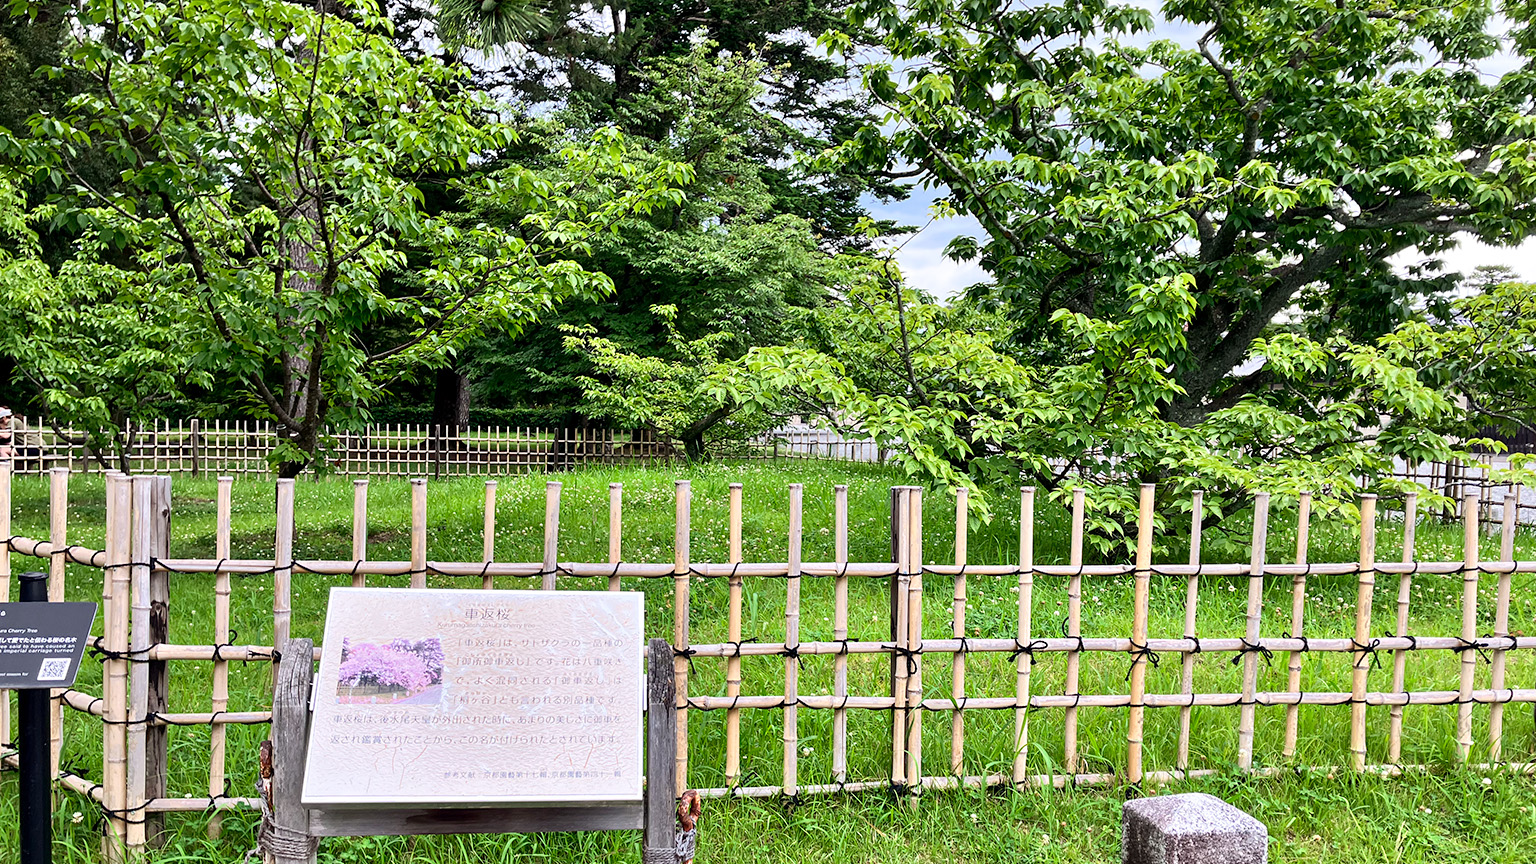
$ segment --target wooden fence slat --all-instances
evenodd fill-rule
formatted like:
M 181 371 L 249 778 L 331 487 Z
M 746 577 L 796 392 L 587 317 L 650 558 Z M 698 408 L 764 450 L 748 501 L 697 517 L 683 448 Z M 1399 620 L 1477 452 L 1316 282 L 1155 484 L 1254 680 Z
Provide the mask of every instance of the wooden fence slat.
M 726 662 L 726 697 L 734 700 L 741 692 L 741 660 L 743 579 L 739 573 L 733 573 L 728 579 L 727 640 L 739 648 Z M 729 488 L 728 521 L 728 562 L 734 565 L 742 562 L 742 508 L 743 483 L 730 483 Z M 726 718 L 726 757 L 725 780 L 727 787 L 736 787 L 740 778 L 740 708 L 728 708 Z
M 1031 673 L 1034 662 L 1032 651 L 1032 602 L 1035 526 L 1034 521 L 1035 487 L 1021 487 L 1019 529 L 1019 572 L 1017 586 L 1017 624 L 1015 670 L 1014 744 L 1012 782 L 1017 786 L 1027 781 L 1028 711 L 1030 703 Z
M 164 560 L 170 557 L 171 507 L 171 478 L 167 476 L 151 477 L 151 552 L 154 559 Z M 169 751 L 168 730 L 165 726 L 152 725 L 146 732 L 146 801 L 165 797 L 168 789 Z M 170 644 L 170 588 L 169 573 L 163 567 L 153 566 L 149 575 L 150 605 L 150 644 L 155 645 Z M 157 716 L 168 711 L 170 706 L 170 677 L 167 661 L 151 658 L 148 663 L 149 713 Z M 160 813 L 145 813 L 147 841 L 158 848 L 164 841 L 164 819 Z
M 294 506 L 295 482 L 291 477 L 276 480 L 276 517 L 273 582 L 273 645 L 281 645 L 289 639 L 292 611 L 291 600 L 291 586 L 294 556 Z
M 1412 563 L 1415 559 L 1416 524 L 1417 516 L 1417 492 L 1408 492 L 1405 497 L 1404 510 L 1404 537 L 1402 547 L 1402 563 Z M 1396 636 L 1406 636 L 1409 631 L 1409 612 L 1413 572 L 1401 573 L 1396 606 Z M 1388 764 L 1400 763 L 1403 715 L 1404 706 L 1394 705 L 1390 710 L 1389 725 Z M 1392 689 L 1395 693 L 1404 691 L 1408 652 L 1399 650 L 1394 652 Z
M 410 588 L 426 588 L 426 553 L 427 481 L 423 478 L 412 478 L 410 482 L 411 499 L 410 503 L 411 513 L 410 546 L 411 563 Z
M 149 580 L 152 530 L 152 476 L 140 475 L 132 478 L 132 506 L 131 627 L 129 644 L 134 657 L 145 657 L 151 645 Z M 149 695 L 147 663 L 131 663 L 128 720 L 127 792 L 126 809 L 133 814 L 142 814 L 146 795 L 146 741 Z M 146 844 L 146 823 L 140 815 L 128 818 L 126 847 L 131 855 L 141 854 Z
M 1069 547 L 1069 566 L 1081 569 L 1083 558 L 1085 489 L 1075 487 L 1072 491 L 1071 520 Z M 1068 774 L 1077 774 L 1079 769 L 1078 726 L 1078 706 L 1074 704 L 1065 708 L 1064 731 L 1064 763 Z M 1081 639 L 1081 574 L 1077 573 L 1068 577 L 1068 612 L 1066 637 L 1076 639 Z M 1073 650 L 1067 654 L 1066 669 L 1065 695 L 1072 698 L 1079 694 L 1080 676 L 1080 652 Z
M 617 566 L 622 559 L 622 508 L 623 492 L 622 483 L 609 483 L 609 539 L 608 562 Z M 608 578 L 608 591 L 621 591 L 621 580 L 616 567 L 613 575 Z
M 1254 497 L 1254 512 L 1247 608 L 1245 618 L 1245 641 L 1256 645 L 1260 635 L 1263 592 L 1263 578 L 1266 554 L 1269 500 L 1269 492 L 1257 492 Z M 1253 758 L 1255 715 L 1254 694 L 1257 688 L 1258 654 L 1253 650 L 1245 650 L 1243 656 L 1242 704 L 1240 705 L 1238 767 L 1243 770 L 1251 767 Z
M 899 787 L 905 785 L 907 774 L 906 721 L 907 707 L 907 682 L 909 664 L 903 652 L 907 651 L 909 605 L 907 601 L 911 579 L 911 544 L 908 538 L 911 531 L 910 486 L 892 487 L 893 527 L 893 556 L 897 565 L 892 598 L 893 637 L 892 674 L 892 785 Z
M 127 735 L 129 684 L 129 642 L 132 530 L 132 486 L 127 477 L 113 470 L 105 475 L 108 520 L 106 528 L 103 610 L 104 641 L 108 654 L 104 664 L 103 697 L 103 803 L 107 813 L 106 857 L 111 863 L 126 860 L 128 835 L 126 818 L 128 778 Z
M 65 598 L 65 587 L 67 555 L 68 485 L 70 472 L 68 467 L 56 467 L 49 470 L 49 536 L 53 551 L 50 557 L 47 593 L 49 602 L 63 602 Z M 59 700 L 62 690 L 57 688 L 50 691 L 49 717 L 50 721 L 50 776 L 56 777 L 59 773 L 63 741 L 63 707 Z
M 1184 638 L 1193 640 L 1197 638 L 1197 615 L 1202 534 L 1203 524 L 1203 490 L 1196 490 L 1192 492 L 1189 565 L 1194 568 L 1187 578 L 1184 608 Z M 1180 706 L 1180 727 L 1177 742 L 1176 771 L 1181 776 L 1188 776 L 1192 713 L 1192 704 Z M 1196 657 L 1193 652 L 1187 652 L 1181 657 L 1181 694 L 1193 695 L 1193 677 Z
M 910 490 L 909 500 L 911 529 L 909 534 L 911 571 L 911 577 L 905 601 L 908 607 L 907 624 L 907 643 L 909 666 L 906 705 L 911 706 L 907 714 L 907 789 L 914 791 L 921 789 L 922 765 L 922 730 L 923 710 L 919 707 L 923 702 L 923 673 L 921 653 L 923 641 L 923 488 L 915 485 Z
M 227 560 L 231 554 L 233 476 L 217 477 L 215 556 L 218 560 Z M 223 724 L 211 724 L 210 729 L 210 762 L 208 790 L 210 798 L 225 794 L 227 731 Z M 231 576 L 226 570 L 215 573 L 214 644 L 221 646 L 230 643 L 230 620 Z M 230 662 L 217 657 L 213 660 L 211 710 L 215 716 L 226 711 L 229 703 L 228 679 Z M 218 839 L 222 831 L 222 815 L 215 813 L 210 816 L 207 831 L 210 839 Z
M 952 627 L 953 636 L 958 639 L 965 638 L 967 593 L 966 574 L 969 507 L 967 488 L 961 487 L 956 490 L 955 521 L 955 565 L 961 569 L 953 576 Z M 958 707 L 952 712 L 950 762 L 951 773 L 956 776 L 963 776 L 964 719 L 963 708 Z M 951 689 L 956 706 L 963 704 L 966 684 L 965 652 L 955 652 L 951 659 Z
M 785 705 L 783 712 L 784 773 L 783 778 L 784 794 L 790 798 L 797 794 L 798 778 L 798 656 L 800 613 L 800 581 L 802 546 L 803 498 L 803 484 L 791 483 L 788 488 L 789 500 L 788 560 L 789 572 L 786 582 L 785 623 Z
M 1353 654 L 1351 732 L 1351 749 L 1356 771 L 1365 769 L 1367 762 L 1366 731 L 1365 727 L 1366 705 L 1364 701 L 1373 654 L 1369 646 L 1375 579 L 1376 537 L 1376 495 L 1363 495 L 1360 502 L 1361 524 L 1359 558 L 1360 570 L 1358 581 L 1354 640 L 1357 647 Z M 1475 522 L 1475 509 L 1472 515 Z
M 498 484 L 497 480 L 486 480 L 484 486 L 483 541 L 482 559 L 486 563 L 492 563 L 495 559 L 496 510 Z M 482 589 L 490 590 L 495 588 L 494 576 L 488 572 L 482 578 Z
M 1480 575 L 1479 522 L 1477 512 L 1478 491 L 1472 488 L 1462 497 L 1463 537 L 1463 568 L 1462 627 L 1461 638 L 1465 644 L 1460 653 L 1460 677 L 1456 734 L 1459 758 L 1464 761 L 1469 758 L 1472 744 L 1472 705 L 1470 695 L 1474 683 L 1477 657 L 1476 652 L 1467 648 L 1477 640 L 1478 583 Z
M 1301 492 L 1299 498 L 1295 563 L 1304 565 L 1308 562 L 1312 492 Z M 1299 637 L 1304 635 L 1306 589 L 1307 573 L 1303 571 L 1292 576 L 1292 608 L 1290 634 Z M 1299 705 L 1293 705 L 1286 708 L 1282 757 L 1288 760 L 1294 756 L 1297 743 L 1299 724 Z M 1291 651 L 1288 657 L 1288 690 L 1299 691 L 1303 664 L 1303 651 Z
M 369 482 L 367 477 L 353 480 L 353 493 L 352 560 L 356 562 L 366 561 L 368 541 L 368 498 Z M 366 587 L 366 575 L 359 572 L 352 575 L 351 587 Z
M 1148 621 L 1154 513 L 1153 509 L 1155 484 L 1147 483 L 1140 486 L 1138 527 L 1134 581 L 1133 616 L 1131 643 L 1132 657 L 1130 675 L 1130 702 L 1127 733 L 1128 757 L 1127 779 L 1132 785 L 1142 783 L 1142 772 L 1145 682 L 1148 659 Z
M 558 481 L 547 481 L 546 485 L 544 530 L 543 541 L 542 590 L 553 590 L 556 586 L 558 559 L 558 547 L 560 516 L 560 499 L 562 484 Z
M 1495 638 L 1509 636 L 1509 618 L 1513 573 L 1505 571 L 1498 576 L 1493 634 Z M 1506 493 L 1502 509 L 1501 544 L 1500 561 L 1514 561 L 1514 539 L 1516 510 L 1514 493 Z M 1489 724 L 1489 762 L 1498 763 L 1502 756 L 1504 704 L 1496 703 L 1490 707 Z M 1503 689 L 1505 683 L 1507 659 L 1507 649 L 1497 648 L 1492 651 L 1490 688 L 1496 691 Z
M 688 749 L 686 710 L 689 678 L 688 652 L 689 646 L 689 605 L 691 517 L 691 488 L 689 480 L 674 481 L 674 629 L 674 678 L 677 702 L 676 747 L 676 763 L 675 782 L 678 789 L 688 789 L 687 777 Z
M 848 559 L 848 487 L 844 483 L 834 486 L 834 562 L 841 570 L 834 578 L 834 605 L 833 640 L 848 640 L 848 577 L 846 570 Z M 847 707 L 834 708 L 833 725 L 833 776 L 839 783 L 847 780 Z M 848 693 L 848 658 L 846 652 L 841 652 L 834 659 L 834 695 L 841 700 L 846 700 Z

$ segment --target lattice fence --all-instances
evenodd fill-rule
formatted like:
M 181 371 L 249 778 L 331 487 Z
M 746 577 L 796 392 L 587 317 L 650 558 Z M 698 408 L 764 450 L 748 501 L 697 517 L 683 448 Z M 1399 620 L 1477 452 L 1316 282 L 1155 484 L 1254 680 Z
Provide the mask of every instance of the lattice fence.
M 1536 562 L 1514 560 L 1514 507 L 1506 507 L 1499 561 L 1480 560 L 1477 493 L 1465 496 L 1462 561 L 1415 560 L 1416 502 L 1404 500 L 1402 561 L 1377 561 L 1378 516 L 1375 496 L 1362 496 L 1358 556 L 1349 562 L 1313 563 L 1307 557 L 1311 500 L 1300 497 L 1295 562 L 1267 561 L 1270 495 L 1255 495 L 1250 561 L 1201 564 L 1202 501 L 1191 501 L 1189 564 L 1154 563 L 1154 488 L 1141 487 L 1134 560 L 1125 564 L 1084 563 L 1086 494 L 1076 491 L 1069 506 L 1070 544 L 1066 564 L 1036 564 L 1036 490 L 1021 490 L 1017 563 L 987 566 L 968 560 L 970 504 L 963 492 L 955 500 L 954 564 L 924 564 L 923 489 L 904 486 L 891 489 L 891 561 L 850 562 L 847 487 L 835 487 L 830 517 L 833 561 L 804 561 L 803 487 L 789 486 L 785 562 L 743 561 L 743 486 L 729 487 L 727 561 L 702 563 L 691 554 L 693 497 L 689 482 L 676 482 L 673 559 L 649 564 L 623 560 L 623 488 L 609 487 L 607 562 L 570 562 L 561 559 L 561 483 L 546 484 L 542 561 L 495 561 L 496 482 L 487 482 L 480 561 L 428 561 L 426 480 L 411 480 L 410 560 L 368 559 L 367 481 L 356 481 L 351 560 L 294 560 L 294 480 L 277 480 L 272 558 L 231 559 L 233 477 L 218 480 L 216 553 L 212 559 L 175 557 L 170 545 L 171 483 L 167 477 L 108 475 L 103 550 L 68 542 L 68 470 L 51 472 L 49 539 L 10 536 L 10 466 L 0 464 L 0 590 L 8 591 L 12 553 L 49 561 L 51 597 L 62 600 L 67 562 L 100 572 L 102 692 L 57 691 L 53 748 L 59 784 L 100 804 L 115 855 L 143 848 L 168 813 L 258 805 L 226 789 L 229 726 L 269 723 L 267 705 L 230 705 L 231 664 L 270 664 L 273 646 L 237 643 L 231 605 L 248 586 L 270 587 L 272 644 L 282 646 L 291 631 L 295 582 L 343 578 L 358 586 L 383 578 L 476 586 L 645 590 L 649 579 L 669 583 L 670 591 L 649 591 L 653 612 L 669 605 L 678 694 L 678 788 L 699 777 L 723 779 L 703 795 L 794 796 L 883 788 L 909 793 L 941 787 L 1165 782 L 1216 770 L 1191 763 L 1195 709 L 1228 708 L 1200 729 L 1236 727 L 1235 766 L 1264 772 L 1292 762 L 1305 742 L 1301 706 L 1332 706 L 1348 715 L 1348 769 L 1401 772 L 1405 712 L 1451 711 L 1456 755 L 1526 772 L 1536 765 L 1506 757 L 1505 705 L 1536 702 L 1532 664 L 1512 665 L 1512 651 L 1536 648 L 1536 637 L 1513 633 L 1510 619 L 1516 575 L 1536 573 Z M 177 726 L 209 727 L 206 795 L 176 795 L 167 789 L 167 730 Z M 1455 634 L 1409 633 L 1415 581 L 1441 579 L 1458 584 L 1462 626 Z M 184 574 L 212 576 L 213 627 L 205 644 L 170 640 L 171 611 L 208 598 L 172 595 L 171 584 Z M 1309 580 L 1350 581 L 1356 597 L 1346 636 L 1308 635 Z M 977 635 L 969 589 L 980 580 L 1004 580 L 1015 595 L 1005 636 Z M 1241 618 L 1217 632 L 1197 632 L 1202 579 L 1247 587 Z M 101 763 L 89 769 L 59 765 L 66 710 L 100 720 Z M 1085 631 L 1085 606 L 1109 586 L 1129 584 L 1130 633 L 1100 636 Z M 190 661 L 212 664 L 212 694 L 206 711 L 170 711 L 171 672 Z M 850 622 L 850 586 L 873 579 L 890 598 L 889 618 Z M 1454 659 L 1454 686 L 1410 689 L 1406 670 L 1436 657 Z M 1255 759 L 1258 710 L 1283 706 L 1278 759 Z M 744 623 L 763 632 L 756 605 L 765 592 L 782 595 L 782 640 L 744 638 Z M 746 736 L 747 712 L 774 725 L 781 770 L 763 778 L 763 736 Z M 1200 664 L 1241 667 L 1238 686 L 1214 691 L 1196 687 Z M 1152 630 L 1154 581 L 1159 584 L 1159 615 L 1171 616 L 1164 593 L 1182 603 L 1182 632 L 1159 635 Z M 1331 690 L 1303 691 L 1303 664 L 1337 656 Z M 1265 622 L 1265 587 L 1277 583 L 1291 601 L 1279 636 Z M 1394 628 L 1385 636 L 1372 630 L 1374 595 L 1395 585 Z M 1178 733 L 1148 744 L 1147 709 L 1176 710 Z M 724 627 L 691 604 L 722 581 L 725 587 Z M 1149 670 L 1176 657 L 1180 681 L 1165 693 L 1149 686 Z M 1007 662 L 1005 692 L 976 691 L 999 677 L 967 677 L 992 660 Z M 771 661 L 773 689 L 751 686 L 744 660 Z M 805 606 L 807 580 L 830 587 L 830 609 Z M 829 638 L 801 638 L 816 612 L 830 612 Z M 809 663 L 831 663 L 826 687 L 801 686 L 808 673 Z M 973 736 L 999 714 L 1006 719 L 1006 741 Z M 1046 608 L 1038 590 L 1064 585 L 1065 609 Z M 925 615 L 924 596 L 940 588 L 946 615 Z M 1043 731 L 1060 741 L 1054 754 L 1040 747 L 1041 710 L 1053 711 Z M 1107 729 L 1104 708 L 1124 713 L 1124 726 Z M 1057 657 L 1063 664 L 1060 679 L 1035 667 Z M 805 711 L 831 720 L 804 734 Z M 724 634 L 719 641 L 694 641 L 695 629 Z M 830 749 L 830 762 L 813 759 L 813 743 Z M 1283 670 L 1284 690 L 1262 686 Z M 1264 671 L 1276 654 L 1286 655 L 1281 670 Z M 711 731 L 690 736 L 691 717 Z M 804 778 L 802 765 L 826 765 Z M 724 739 L 715 763 L 714 732 Z

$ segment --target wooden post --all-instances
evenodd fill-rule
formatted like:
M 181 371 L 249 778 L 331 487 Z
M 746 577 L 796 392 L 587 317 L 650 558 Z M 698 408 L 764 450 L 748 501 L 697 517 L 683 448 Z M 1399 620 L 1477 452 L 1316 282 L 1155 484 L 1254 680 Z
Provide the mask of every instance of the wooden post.
M 313 643 L 307 639 L 295 639 L 279 643 L 280 660 L 277 686 L 273 698 L 271 739 L 273 747 L 273 769 L 271 801 L 275 831 L 287 846 L 309 836 L 309 812 L 301 802 L 302 783 L 309 714 L 309 702 L 313 668 Z M 274 855 L 274 864 L 315 864 L 315 842 L 311 838 L 308 853 L 300 856 Z
M 799 640 L 803 505 L 803 484 L 791 483 L 789 489 L 788 573 L 786 583 L 785 630 L 785 706 L 783 710 L 783 788 L 785 796 L 792 797 L 797 794 L 798 718 L 798 652 Z
M 965 568 L 967 562 L 968 518 L 968 489 L 961 487 L 956 490 L 955 533 L 955 563 L 960 568 L 953 580 L 952 617 L 952 636 L 957 639 L 965 639 L 967 591 Z M 965 700 L 966 653 L 957 650 L 952 656 L 951 681 L 952 698 L 956 706 L 952 714 L 950 767 L 952 776 L 964 777 L 963 754 L 964 724 L 963 710 L 959 707 Z
M 1312 492 L 1301 492 L 1299 499 L 1296 551 L 1296 564 L 1307 565 L 1308 554 Z M 1294 576 L 1292 582 L 1292 596 L 1291 635 L 1298 638 L 1304 638 L 1304 620 L 1307 576 L 1304 570 Z M 1285 719 L 1283 757 L 1290 760 L 1295 754 L 1299 724 L 1299 703 L 1287 705 Z M 1303 660 L 1302 651 L 1290 651 L 1288 658 L 1287 692 L 1299 692 Z
M 167 476 L 151 477 L 151 552 L 154 559 L 168 558 L 171 527 L 171 478 Z M 168 776 L 168 729 L 160 724 L 146 728 L 146 800 L 166 797 Z M 150 604 L 150 644 L 170 644 L 169 611 L 170 591 L 169 572 L 162 567 L 152 566 L 149 576 Z M 166 713 L 170 707 L 169 672 L 166 661 L 152 659 L 148 664 L 148 711 L 153 714 Z M 164 816 L 158 813 L 145 813 L 147 840 L 158 848 L 164 841 Z
M 740 695 L 741 681 L 741 658 L 743 581 L 739 573 L 732 573 L 728 580 L 728 603 L 727 640 L 737 648 L 727 659 L 726 680 L 726 698 L 735 699 Z M 727 709 L 726 722 L 726 761 L 725 780 L 727 788 L 735 788 L 740 778 L 740 708 L 732 707 Z M 742 561 L 742 499 L 743 487 L 741 483 L 731 483 L 729 487 L 729 563 L 736 565 Z
M 68 483 L 70 471 L 69 467 L 56 467 L 49 470 L 49 534 L 51 549 L 47 595 L 49 602 L 63 602 L 65 598 L 65 586 L 67 554 Z M 63 689 L 56 688 L 50 691 L 49 715 L 50 721 L 50 777 L 58 777 L 63 741 L 63 706 L 60 700 Z
M 11 536 L 11 493 L 12 463 L 10 459 L 0 459 L 0 602 L 10 602 L 10 593 L 11 568 L 9 539 Z M 0 743 L 13 741 L 11 722 L 10 694 L 0 694 Z M 109 578 L 109 574 L 104 577 L 104 583 Z
M 107 861 L 118 862 L 127 858 L 127 819 L 121 815 L 127 808 L 127 738 L 129 666 L 126 655 L 129 648 L 132 518 L 131 482 L 123 475 L 114 472 L 106 474 L 107 508 L 103 610 L 104 646 L 110 652 L 103 671 L 103 802 L 108 814 L 104 850 Z
M 1194 569 L 1187 578 L 1184 611 L 1184 639 L 1197 640 L 1197 612 L 1203 517 L 1203 490 L 1195 490 L 1192 494 L 1190 547 L 1189 564 Z M 1190 697 L 1190 704 L 1180 706 L 1180 728 L 1177 745 L 1176 770 L 1180 776 L 1188 776 L 1193 694 L 1193 677 L 1196 657 L 1194 652 L 1185 652 L 1181 659 L 1181 693 Z
M 496 503 L 498 484 L 497 480 L 486 480 L 484 487 L 483 544 L 482 560 L 486 563 L 494 562 L 496 520 Z M 494 577 L 487 572 L 482 578 L 482 588 L 486 590 L 494 589 Z
M 1402 563 L 1413 563 L 1415 553 L 1417 494 L 1409 491 L 1405 499 L 1404 524 L 1404 537 L 1402 549 Z M 1396 609 L 1396 636 L 1407 636 L 1409 628 L 1409 604 L 1411 596 L 1412 572 L 1404 572 L 1400 578 Z M 1398 764 L 1401 755 L 1402 722 L 1404 705 L 1393 705 L 1390 711 L 1389 724 L 1388 764 Z M 1410 651 L 1399 650 L 1394 652 L 1393 675 L 1393 692 L 1403 692 L 1405 687 L 1406 664 Z
M 353 480 L 354 494 L 353 509 L 352 558 L 354 562 L 366 562 L 368 539 L 368 494 L 369 482 L 367 478 Z M 351 587 L 366 587 L 366 576 L 359 572 L 352 575 Z
M 543 590 L 553 590 L 556 586 L 558 559 L 558 546 L 560 511 L 560 497 L 562 485 L 560 481 L 547 481 L 546 486 L 544 532 L 543 541 L 542 586 Z
M 1365 727 L 1366 707 L 1364 700 L 1372 657 L 1369 647 L 1374 585 L 1376 546 L 1376 495 L 1363 495 L 1360 504 L 1361 527 L 1359 555 L 1360 571 L 1358 581 L 1352 678 L 1351 750 L 1353 754 L 1353 767 L 1358 771 L 1364 770 L 1367 762 L 1366 733 Z M 1471 510 L 1474 529 L 1476 525 L 1476 507 Z
M 834 559 L 839 568 L 839 573 L 834 579 L 834 607 L 833 640 L 844 641 L 848 639 L 848 577 L 845 571 L 848 560 L 848 486 L 840 484 L 834 487 Z M 848 659 L 846 652 L 839 652 L 834 659 L 834 695 L 839 701 L 839 707 L 834 707 L 833 724 L 833 775 L 837 783 L 845 782 L 847 778 L 847 710 L 844 706 L 848 693 L 847 685 Z
M 217 479 L 216 518 L 216 559 L 223 561 L 230 557 L 232 527 L 232 476 L 222 476 Z M 213 722 L 210 727 L 210 765 L 208 790 L 210 798 L 225 794 L 227 725 Z M 214 641 L 216 645 L 226 645 L 230 640 L 230 615 L 231 577 L 227 571 L 215 573 Z M 216 655 L 213 665 L 211 704 L 211 712 L 217 716 L 228 708 L 229 698 L 228 687 L 229 663 Z M 222 816 L 216 812 L 210 816 L 207 828 L 210 839 L 218 839 L 222 829 Z
M 413 477 L 410 481 L 411 491 L 411 534 L 410 538 L 411 570 L 410 574 L 411 588 L 426 588 L 426 516 L 427 512 L 426 479 Z
M 289 639 L 291 619 L 291 584 L 293 568 L 294 528 L 294 481 L 291 477 L 276 480 L 276 520 L 274 558 L 273 645 L 281 645 Z
M 1069 566 L 1078 569 L 1068 580 L 1068 620 L 1066 637 L 1078 640 L 1081 636 L 1081 571 L 1083 556 L 1085 489 L 1075 488 L 1072 494 L 1071 524 L 1069 546 Z M 1079 769 L 1078 746 L 1078 707 L 1074 698 L 1074 704 L 1066 706 L 1064 725 L 1064 764 L 1067 775 L 1076 775 Z M 1080 672 L 1080 651 L 1068 650 L 1066 665 L 1065 696 L 1074 697 L 1079 695 Z
M 1501 542 L 1500 563 L 1510 568 L 1500 573 L 1497 588 L 1493 637 L 1500 638 L 1509 637 L 1509 620 L 1514 554 L 1514 534 L 1516 522 L 1516 499 L 1514 493 L 1506 492 L 1502 509 Z M 1489 762 L 1496 763 L 1501 761 L 1502 749 L 1504 704 L 1496 700 L 1490 707 L 1489 726 Z M 1494 691 L 1494 699 L 1498 700 L 1498 691 L 1504 688 L 1506 674 L 1507 650 L 1501 647 L 1492 651 L 1490 688 Z
M 897 571 L 893 583 L 891 619 L 893 623 L 892 682 L 893 709 L 892 714 L 892 769 L 891 780 L 894 787 L 906 784 L 906 712 L 907 682 L 909 663 L 903 653 L 907 647 L 908 619 L 909 607 L 906 601 L 911 578 L 910 573 L 911 566 L 909 534 L 911 510 L 909 504 L 911 487 L 893 487 L 893 556 L 897 564 Z
M 689 628 L 690 539 L 691 488 L 689 481 L 679 480 L 674 483 L 675 507 L 674 540 L 674 622 L 673 657 L 676 698 L 675 788 L 688 789 L 687 776 L 688 742 L 687 737 L 687 715 Z
M 910 660 L 907 690 L 907 788 L 915 793 L 921 791 L 922 759 L 923 682 L 921 653 L 923 637 L 923 622 L 922 487 L 914 486 L 909 489 L 910 529 L 908 536 L 911 547 L 909 554 L 911 577 L 906 601 L 908 606 L 906 643 Z
M 1133 598 L 1132 653 L 1129 687 L 1130 703 L 1128 721 L 1128 781 L 1134 785 L 1140 783 L 1143 775 L 1142 754 L 1145 709 L 1144 705 L 1148 636 L 1148 618 L 1153 530 L 1153 511 L 1155 484 L 1145 483 L 1140 486 L 1137 540 Z
M 1012 781 L 1017 789 L 1027 782 L 1028 711 L 1030 700 L 1030 681 L 1033 659 L 1032 651 L 1027 651 L 1032 642 L 1032 592 L 1033 588 L 1035 487 L 1026 486 L 1021 488 L 1019 531 L 1018 611 L 1016 645 L 1018 649 L 1015 672 L 1014 747 Z
M 202 474 L 201 455 L 201 432 L 199 419 L 193 417 L 190 421 L 189 439 L 191 463 L 191 471 L 194 477 L 201 478 Z
M 152 553 L 153 519 L 152 490 L 154 478 L 149 476 L 132 477 L 132 515 L 131 620 L 130 645 L 133 658 L 145 658 L 151 646 L 149 579 Z M 142 854 L 146 841 L 146 825 L 143 816 L 147 787 L 146 739 L 149 704 L 148 663 L 133 662 L 130 671 L 130 707 L 128 719 L 127 810 L 134 815 L 128 819 L 126 844 L 130 855 Z
M 679 788 L 675 782 L 676 743 L 678 739 L 675 724 L 678 715 L 674 708 L 676 697 L 672 649 L 664 639 L 650 639 L 648 649 L 648 704 L 646 728 L 646 783 L 642 863 L 647 864 L 678 864 L 674 853 L 675 831 L 675 804 Z
M 1248 600 L 1245 621 L 1245 638 L 1247 645 L 1257 645 L 1260 635 L 1263 592 L 1263 580 L 1266 556 L 1269 492 L 1255 493 L 1248 589 Z M 1242 700 L 1240 706 L 1238 767 L 1244 771 L 1252 766 L 1256 707 L 1255 698 L 1258 669 L 1258 651 L 1248 647 L 1243 656 Z
M 622 483 L 609 483 L 609 546 L 608 563 L 618 565 L 622 559 Z M 616 568 L 614 574 L 608 578 L 608 591 L 619 591 L 621 587 L 621 579 Z

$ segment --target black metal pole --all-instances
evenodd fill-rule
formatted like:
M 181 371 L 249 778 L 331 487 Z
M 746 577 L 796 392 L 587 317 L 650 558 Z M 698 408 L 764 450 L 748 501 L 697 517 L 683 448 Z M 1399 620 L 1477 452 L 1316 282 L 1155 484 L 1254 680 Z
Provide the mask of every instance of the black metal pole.
M 49 689 L 19 689 L 19 741 L 20 864 L 51 864 L 51 796 L 49 772 L 50 750 Z M 40 572 L 29 572 L 20 574 L 20 601 L 25 602 L 47 602 L 47 574 Z

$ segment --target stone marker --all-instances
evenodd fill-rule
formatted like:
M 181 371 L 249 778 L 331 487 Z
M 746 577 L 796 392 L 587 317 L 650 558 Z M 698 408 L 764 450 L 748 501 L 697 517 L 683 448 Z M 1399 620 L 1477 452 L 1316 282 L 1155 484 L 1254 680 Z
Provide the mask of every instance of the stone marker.
M 1122 864 L 1267 864 L 1267 828 L 1259 820 L 1215 796 L 1203 793 L 1185 793 L 1144 798 L 1126 802 L 1122 817 Z

